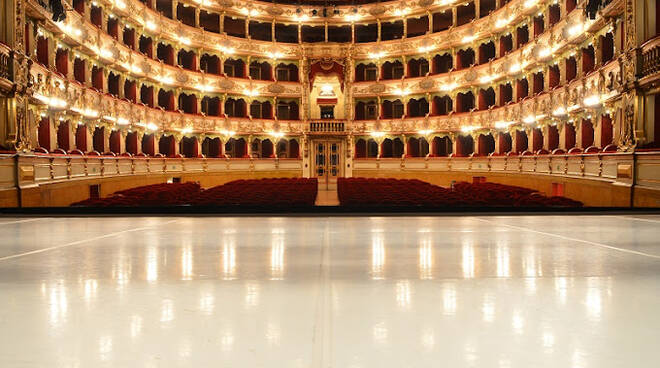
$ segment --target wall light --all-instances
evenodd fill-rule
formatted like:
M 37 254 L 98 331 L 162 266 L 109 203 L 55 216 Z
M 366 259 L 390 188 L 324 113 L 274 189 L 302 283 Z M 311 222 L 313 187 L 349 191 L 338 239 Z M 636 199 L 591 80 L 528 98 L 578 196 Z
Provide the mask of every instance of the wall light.
M 560 106 L 552 112 L 552 115 L 555 116 L 565 116 L 567 113 L 566 109 L 562 106 Z
M 368 57 L 371 59 L 379 59 L 385 56 L 385 52 L 381 51 L 377 52 L 370 52 L 368 53 Z
M 386 134 L 383 132 L 378 131 L 374 132 L 371 132 L 371 136 L 375 138 L 379 138 L 384 136 Z
M 600 105 L 601 101 L 601 97 L 598 95 L 592 95 L 585 98 L 584 98 L 583 102 L 585 106 L 592 107 Z
M 151 31 L 155 31 L 157 29 L 157 25 L 152 21 L 151 20 L 147 20 L 145 23 L 145 27 L 149 30 Z
M 512 121 L 497 121 L 499 122 L 495 122 L 495 127 L 498 129 L 505 129 L 514 124 L 516 122 Z
M 257 90 L 245 89 L 244 89 L 243 93 L 248 96 L 252 97 L 260 95 L 259 94 L 259 92 Z

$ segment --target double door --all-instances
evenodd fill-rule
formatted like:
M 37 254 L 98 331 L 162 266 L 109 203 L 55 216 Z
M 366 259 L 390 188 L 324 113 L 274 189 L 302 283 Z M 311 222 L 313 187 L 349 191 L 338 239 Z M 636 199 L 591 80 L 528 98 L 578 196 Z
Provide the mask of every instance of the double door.
M 313 142 L 314 162 L 312 176 L 318 178 L 319 186 L 319 190 L 336 190 L 337 186 L 337 178 L 342 177 L 342 163 L 341 159 L 342 143 L 340 140 L 314 140 Z

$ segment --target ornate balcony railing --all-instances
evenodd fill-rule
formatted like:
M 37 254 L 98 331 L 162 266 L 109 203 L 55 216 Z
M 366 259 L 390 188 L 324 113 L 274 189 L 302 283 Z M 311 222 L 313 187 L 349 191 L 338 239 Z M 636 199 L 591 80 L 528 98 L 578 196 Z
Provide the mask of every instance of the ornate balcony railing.
M 315 121 L 310 123 L 310 132 L 315 133 L 336 133 L 345 132 L 345 122 L 341 121 Z
M 0 79 L 4 79 L 4 80 L 1 86 L 5 84 L 9 84 L 10 85 L 13 80 L 13 55 L 11 49 L 7 46 L 1 43 L 0 44 Z
M 641 47 L 642 59 L 641 71 L 642 77 L 646 77 L 660 72 L 660 36 L 656 37 L 645 42 Z

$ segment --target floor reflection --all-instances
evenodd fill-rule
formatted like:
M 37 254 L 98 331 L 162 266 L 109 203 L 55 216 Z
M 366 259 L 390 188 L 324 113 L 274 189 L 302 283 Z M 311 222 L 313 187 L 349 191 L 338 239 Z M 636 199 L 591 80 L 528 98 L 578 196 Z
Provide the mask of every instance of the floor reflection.
M 130 233 L 53 251 L 0 261 L 0 293 L 6 301 L 0 307 L 0 328 L 11 333 L 0 336 L 0 366 L 14 366 L 17 361 L 57 367 L 84 366 L 177 366 L 185 363 L 211 361 L 221 366 L 252 365 L 317 366 L 319 359 L 333 367 L 426 367 L 438 364 L 458 367 L 481 366 L 512 367 L 531 366 L 614 367 L 642 356 L 641 368 L 660 357 L 652 342 L 660 340 L 660 321 L 654 317 L 660 304 L 660 260 L 552 237 L 535 236 L 499 225 L 470 218 L 417 218 L 240 218 L 202 218 L 166 224 L 153 220 L 140 238 Z M 28 235 L 35 242 L 49 235 L 29 233 L 27 227 L 42 225 L 37 221 L 15 224 L 13 249 Z M 545 218 L 535 224 L 570 226 L 563 219 Z M 109 219 L 110 231 L 135 220 Z M 85 218 L 80 224 L 103 232 L 103 226 Z M 621 221 L 614 219 L 604 231 L 620 231 Z M 613 245 L 635 247 L 634 241 Z M 38 345 L 39 356 L 28 353 Z M 634 226 L 656 226 L 652 221 Z

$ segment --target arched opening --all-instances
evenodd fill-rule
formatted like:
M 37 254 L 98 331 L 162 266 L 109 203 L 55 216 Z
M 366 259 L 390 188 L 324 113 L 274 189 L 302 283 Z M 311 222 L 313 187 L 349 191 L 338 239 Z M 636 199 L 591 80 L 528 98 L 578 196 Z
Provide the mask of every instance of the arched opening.
M 425 98 L 418 99 L 410 99 L 408 103 L 408 117 L 422 117 L 427 115 L 429 111 L 429 104 Z
M 478 110 L 486 110 L 494 106 L 496 102 L 495 90 L 491 87 L 486 89 L 480 89 L 478 95 Z
M 142 85 L 140 89 L 140 102 L 149 107 L 154 107 L 154 91 L 153 86 Z
M 167 157 L 174 157 L 176 153 L 176 144 L 174 136 L 166 136 L 164 135 L 160 138 L 159 143 L 159 153 Z
M 423 58 L 417 59 L 410 59 L 408 62 L 408 76 L 412 78 L 426 76 L 429 71 L 429 62 Z
M 516 100 L 517 102 L 522 100 L 523 99 L 528 96 L 529 91 L 529 87 L 527 79 L 523 78 L 524 79 L 517 80 L 516 83 Z
M 192 51 L 188 51 L 183 49 L 178 52 L 177 57 L 177 61 L 178 65 L 187 70 L 193 71 L 197 71 L 197 55 Z
M 246 104 L 244 100 L 240 99 L 228 98 L 225 102 L 224 110 L 225 114 L 230 117 L 245 117 L 247 112 L 246 109 Z
M 387 100 L 383 101 L 383 118 L 389 119 L 396 118 L 402 118 L 404 115 L 404 107 L 402 101 L 398 100 L 391 101 Z
M 181 93 L 178 98 L 178 105 L 180 110 L 187 114 L 198 114 L 197 101 L 197 97 L 193 94 L 188 95 L 188 94 Z
M 105 134 L 105 128 L 103 127 L 96 127 L 93 134 L 93 147 L 94 151 L 96 151 L 102 154 L 105 153 L 106 149 Z
M 451 139 L 446 136 L 444 137 L 435 137 L 432 142 L 433 149 L 432 150 L 432 156 L 439 157 L 445 157 L 451 155 L 453 149 Z
M 418 138 L 414 137 L 410 137 L 407 141 L 408 149 L 407 157 L 426 157 L 429 153 L 429 145 L 426 139 L 423 137 Z
M 465 49 L 457 51 L 457 69 L 459 70 L 467 68 L 475 64 L 475 51 L 470 48 Z
M 355 146 L 355 158 L 366 158 L 367 156 L 367 145 L 365 140 L 361 138 L 356 141 Z
M 204 114 L 208 116 L 221 116 L 221 103 L 220 98 L 216 97 L 210 97 L 206 96 L 202 98 L 201 105 L 201 109 Z
M 256 80 L 273 80 L 272 70 L 270 65 L 266 62 L 260 62 L 254 61 L 250 63 L 250 75 L 251 79 Z
M 289 158 L 297 159 L 300 158 L 300 154 L 299 143 L 296 139 L 292 139 L 290 140 L 289 141 Z
M 468 135 L 469 136 L 457 136 L 456 141 L 456 157 L 466 157 L 471 155 L 474 151 L 474 142 L 472 137 Z
M 474 107 L 475 98 L 472 92 L 466 92 L 464 93 L 458 93 L 456 98 L 457 104 L 456 102 L 457 113 L 463 113 L 470 112 Z
M 543 92 L 544 90 L 544 75 L 542 71 L 539 72 L 534 74 L 533 75 L 533 94 L 539 94 Z
M 222 156 L 222 144 L 220 138 L 216 137 L 217 138 L 206 137 L 202 143 L 202 153 L 205 157 L 212 158 L 217 158 Z
M 499 153 L 501 154 L 505 154 L 511 151 L 512 147 L 512 138 L 510 133 L 508 132 L 503 132 L 505 133 L 500 133 L 498 138 L 499 140 Z
M 601 141 L 600 148 L 604 148 L 611 144 L 613 139 L 613 126 L 611 116 L 606 114 L 607 115 L 602 115 L 601 120 L 600 132 L 601 136 Z M 656 131 L 656 137 L 660 134 Z M 656 109 L 659 107 L 656 105 Z
M 137 103 L 137 85 L 135 81 L 127 80 L 124 83 L 124 98 L 132 102 L 133 103 Z
M 224 63 L 224 74 L 229 77 L 244 78 L 245 76 L 245 62 L 240 59 L 226 59 Z
M 137 132 L 128 132 L 126 135 L 125 148 L 126 152 L 130 153 L 132 155 L 136 155 L 138 152 L 139 143 L 138 136 Z
M 286 81 L 297 82 L 299 78 L 298 75 L 298 67 L 294 64 L 287 64 L 281 63 L 277 65 L 276 70 L 276 76 L 278 81 Z
M 379 151 L 378 143 L 373 139 L 368 139 L 367 144 L 367 158 L 377 158 L 378 156 L 378 149 Z
M 120 87 L 120 76 L 111 72 L 110 72 L 108 76 L 107 83 L 107 92 L 115 97 L 119 97 Z
M 196 137 L 183 137 L 181 140 L 181 153 L 184 157 L 189 158 L 196 158 L 200 156 L 200 148 Z
M 499 86 L 500 90 L 499 106 L 503 106 L 513 101 L 513 88 L 510 82 Z
M 222 73 L 220 69 L 220 59 L 215 55 L 203 54 L 200 59 L 200 69 L 208 74 L 221 75 Z
M 267 101 L 261 102 L 256 100 L 251 103 L 250 108 L 250 115 L 252 118 L 271 119 L 272 117 L 272 108 L 271 103 Z
M 435 55 L 433 59 L 433 63 L 432 74 L 436 74 L 447 73 L 453 69 L 453 59 L 450 53 L 446 53 L 441 55 Z
M 385 80 L 400 79 L 404 76 L 404 69 L 403 65 L 401 61 L 395 60 L 397 61 L 389 61 L 385 62 L 382 66 L 382 74 L 381 79 Z
M 542 128 L 533 128 L 531 129 L 532 139 L 532 146 L 531 144 L 530 151 L 534 153 L 538 152 L 543 149 L 543 133 L 541 129 Z
M 490 60 L 495 59 L 496 55 L 496 51 L 495 44 L 493 41 L 489 41 L 491 42 L 484 43 L 480 45 L 479 50 L 479 65 L 484 64 L 489 62 Z
M 514 151 L 514 152 L 519 154 L 524 152 L 524 151 L 528 150 L 528 139 L 527 135 L 525 131 L 515 130 L 516 137 Z
M 242 158 L 247 157 L 247 146 L 244 138 L 230 138 L 225 144 L 225 153 L 228 157 L 235 158 Z
M 355 109 L 355 120 L 371 120 L 377 118 L 377 106 L 376 101 L 357 101 Z
M 175 109 L 175 101 L 174 92 L 172 91 L 168 91 L 161 89 L 160 88 L 158 95 L 158 106 L 162 108 L 167 111 L 174 111 Z
M 558 129 L 556 125 L 549 125 L 547 129 L 547 134 L 548 148 L 551 152 L 556 149 L 559 148 L 559 133 Z
M 71 138 L 71 132 L 70 121 L 62 121 L 59 125 L 57 132 L 57 147 L 62 149 L 67 152 L 73 149 L 73 143 Z
M 271 140 L 269 139 L 265 139 L 261 141 L 261 153 L 260 157 L 263 158 L 273 158 L 275 157 L 273 144 Z
M 156 142 L 155 136 L 152 132 L 152 134 L 145 134 L 142 139 L 142 152 L 147 155 L 150 156 L 154 156 L 155 154 Z
M 480 134 L 478 137 L 478 141 L 477 154 L 480 156 L 487 156 L 495 151 L 495 142 L 494 137 L 490 134 Z
M 564 124 L 564 136 L 565 148 L 567 151 L 576 146 L 576 133 L 575 128 L 572 124 L 568 123 Z
M 277 118 L 280 120 L 299 120 L 299 114 L 298 105 L 296 101 L 290 101 L 288 102 L 284 101 L 280 101 L 277 105 Z
M 357 64 L 355 72 L 355 82 L 366 81 L 377 81 L 377 67 L 375 63 L 370 63 L 368 64 Z
M 440 116 L 447 115 L 453 111 L 453 102 L 450 96 L 435 96 L 433 99 L 433 115 Z
M 174 65 L 174 51 L 171 45 L 164 44 L 162 43 L 158 43 L 156 53 L 158 61 L 159 60 L 168 65 Z
M 117 155 L 121 154 L 121 132 L 117 130 L 113 130 L 110 134 L 109 141 L 110 152 L 111 152 Z
M 582 119 L 581 123 L 580 136 L 581 140 L 580 148 L 585 149 L 591 146 L 593 146 L 594 142 L 594 132 L 593 125 L 589 119 Z

